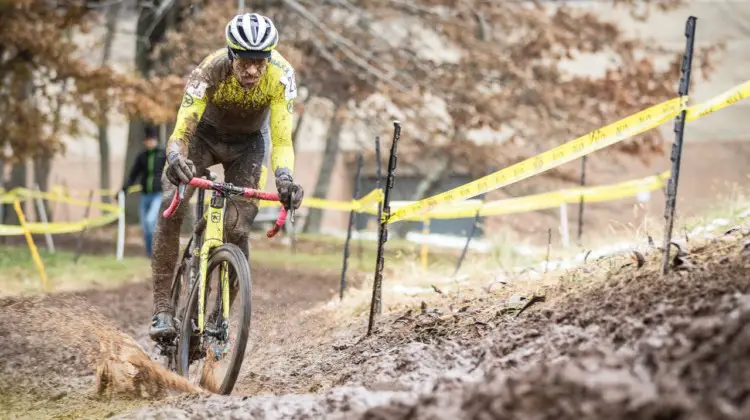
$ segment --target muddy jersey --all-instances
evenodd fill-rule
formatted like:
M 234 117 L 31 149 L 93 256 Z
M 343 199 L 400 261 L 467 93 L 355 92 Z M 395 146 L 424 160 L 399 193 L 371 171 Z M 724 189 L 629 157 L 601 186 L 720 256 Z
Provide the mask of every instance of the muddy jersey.
M 169 140 L 188 144 L 196 134 L 207 142 L 246 142 L 256 138 L 255 134 L 260 133 L 268 151 L 268 143 L 272 144 L 271 162 L 273 171 L 277 175 L 283 172 L 291 173 L 294 166 L 294 153 L 292 145 L 292 129 L 293 101 L 297 94 L 294 70 L 278 51 L 273 51 L 263 76 L 252 88 L 244 89 L 233 74 L 232 65 L 226 48 L 222 48 L 205 58 L 189 77 L 173 133 Z

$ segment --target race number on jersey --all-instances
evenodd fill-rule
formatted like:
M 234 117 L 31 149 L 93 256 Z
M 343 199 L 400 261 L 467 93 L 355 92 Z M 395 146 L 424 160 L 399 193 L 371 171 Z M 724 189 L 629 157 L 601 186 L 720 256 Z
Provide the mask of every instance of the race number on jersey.
M 206 93 L 207 84 L 203 82 L 191 82 L 187 87 L 186 92 L 192 96 L 197 99 L 202 99 Z
M 297 97 L 297 90 L 294 72 L 292 69 L 286 69 L 280 78 L 280 82 L 284 85 L 285 89 L 284 91 L 285 95 L 285 100 L 289 101 Z

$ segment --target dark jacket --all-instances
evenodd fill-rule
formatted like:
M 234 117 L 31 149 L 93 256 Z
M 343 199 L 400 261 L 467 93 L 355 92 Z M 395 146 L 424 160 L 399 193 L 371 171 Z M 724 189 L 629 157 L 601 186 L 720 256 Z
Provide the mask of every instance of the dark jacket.
M 152 150 L 144 150 L 138 154 L 130 171 L 128 180 L 124 187 L 127 188 L 135 183 L 136 179 L 140 177 L 140 184 L 142 188 L 141 194 L 159 193 L 162 189 L 161 184 L 162 173 L 166 164 L 166 151 L 162 146 L 158 146 Z

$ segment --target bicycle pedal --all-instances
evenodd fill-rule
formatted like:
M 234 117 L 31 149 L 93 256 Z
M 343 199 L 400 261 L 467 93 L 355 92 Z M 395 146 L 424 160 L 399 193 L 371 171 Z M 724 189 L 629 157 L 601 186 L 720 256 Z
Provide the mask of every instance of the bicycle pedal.
M 155 347 L 158 352 L 161 356 L 171 356 L 176 353 L 176 346 L 174 343 L 164 342 L 158 342 Z

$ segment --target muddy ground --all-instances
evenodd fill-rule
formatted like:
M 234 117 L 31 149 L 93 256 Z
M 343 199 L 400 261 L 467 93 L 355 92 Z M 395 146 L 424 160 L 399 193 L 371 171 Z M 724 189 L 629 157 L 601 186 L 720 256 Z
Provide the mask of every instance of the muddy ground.
M 155 353 L 147 334 L 152 308 L 152 292 L 150 280 L 111 290 L 95 290 L 54 295 L 44 298 L 0 299 L 0 343 L 0 418 L 38 418 L 62 416 L 100 417 L 133 406 L 144 405 L 144 401 L 121 401 L 103 400 L 92 393 L 95 383 L 94 366 L 99 353 L 96 335 L 109 334 L 117 330 L 131 336 L 152 357 Z M 248 353 L 250 358 L 266 342 L 284 343 L 285 331 L 297 325 L 290 325 L 300 312 L 307 310 L 337 294 L 339 281 L 337 271 L 314 273 L 275 268 L 253 267 L 253 325 Z
M 34 418 L 51 414 L 114 415 L 118 418 L 300 418 L 438 419 L 473 418 L 577 419 L 750 419 L 750 251 L 743 252 L 743 238 L 692 247 L 680 270 L 663 277 L 658 274 L 659 264 L 652 259 L 642 268 L 618 260 L 614 271 L 602 275 L 591 265 L 578 272 L 562 273 L 558 284 L 541 289 L 548 298 L 519 314 L 497 295 L 477 294 L 458 301 L 439 295 L 422 309 L 383 315 L 373 336 L 365 339 L 366 316 L 352 318 L 320 305 L 334 295 L 336 285 L 328 286 L 333 278 L 310 273 L 284 274 L 291 282 L 285 287 L 273 287 L 278 273 L 269 272 L 256 288 L 256 319 L 266 318 L 255 331 L 249 360 L 232 397 L 182 394 L 157 401 L 98 400 L 81 404 L 91 383 L 91 370 L 75 349 L 47 343 L 42 337 L 28 338 L 5 323 L 0 329 L 2 359 L 0 395 L 36 392 L 33 399 L 47 410 L 32 412 Z M 81 294 L 120 328 L 144 343 L 150 300 L 148 286 L 130 285 L 118 291 Z M 3 320 L 13 319 L 9 301 L 1 302 Z M 10 409 L 35 408 L 28 403 Z

